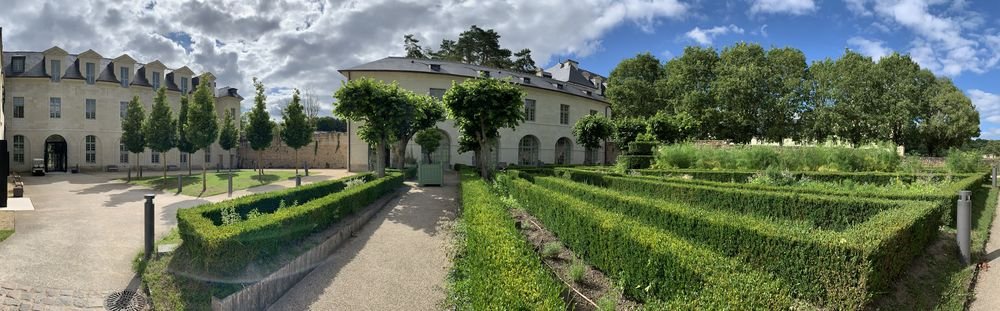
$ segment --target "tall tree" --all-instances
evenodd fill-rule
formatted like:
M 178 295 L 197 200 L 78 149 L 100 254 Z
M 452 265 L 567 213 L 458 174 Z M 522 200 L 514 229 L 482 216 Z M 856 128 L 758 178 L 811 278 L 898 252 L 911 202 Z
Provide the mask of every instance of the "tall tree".
M 614 128 L 613 138 L 618 149 L 621 150 L 627 150 L 628 144 L 636 140 L 639 135 L 647 132 L 647 125 L 644 119 L 637 118 L 619 118 L 613 122 Z
M 407 94 L 407 101 L 414 116 L 401 127 L 399 132 L 393 135 L 396 139 L 394 149 L 396 156 L 395 155 L 393 166 L 400 169 L 404 168 L 405 158 L 405 149 L 411 138 L 418 132 L 422 130 L 434 127 L 436 123 L 444 120 L 445 114 L 444 106 L 435 98 L 428 95 L 420 95 L 404 90 Z
M 796 140 L 802 142 L 824 142 L 833 137 L 836 132 L 837 118 L 834 107 L 840 99 L 838 95 L 836 86 L 839 78 L 835 61 L 829 58 L 813 62 L 809 69 L 810 77 L 806 84 L 808 96 L 799 121 L 800 132 Z
M 125 120 L 123 118 L 121 127 L 123 132 L 121 140 L 127 150 L 135 155 L 135 163 L 138 173 L 140 169 L 141 158 L 137 155 L 145 150 L 146 144 L 145 136 L 142 129 L 145 117 L 145 112 L 142 104 L 138 96 L 134 96 L 132 100 L 128 103 Z
M 615 112 L 614 117 L 635 117 L 652 115 L 662 108 L 662 104 L 658 100 L 655 84 L 664 74 L 659 60 L 655 57 L 648 53 L 642 53 L 633 58 L 625 59 L 614 68 L 609 76 L 606 94 L 611 103 L 611 107 Z
M 419 40 L 415 38 L 413 34 L 408 34 L 404 36 L 404 48 L 406 52 L 406 58 L 427 58 L 423 50 L 419 44 Z
M 713 48 L 693 46 L 686 48 L 681 56 L 666 62 L 664 76 L 657 81 L 656 86 L 658 96 L 664 101 L 665 112 L 674 114 L 685 113 L 689 115 L 694 122 L 696 137 L 701 138 L 713 138 L 720 127 L 717 105 L 711 91 L 711 85 L 715 78 L 715 68 L 720 58 Z
M 523 49 L 513 54 L 515 58 L 513 65 L 511 69 L 521 72 L 526 73 L 534 73 L 536 70 L 536 65 L 534 61 L 531 56 L 531 51 L 528 49 Z
M 609 119 L 600 115 L 595 114 L 585 116 L 577 121 L 573 129 L 573 133 L 576 138 L 578 143 L 582 145 L 588 150 L 592 150 L 601 148 L 603 142 L 610 138 L 613 133 L 613 125 Z
M 254 106 L 248 114 L 248 125 L 245 130 L 247 139 L 252 149 L 258 153 L 256 164 L 259 176 L 263 174 L 263 164 L 262 152 L 271 146 L 274 135 L 274 130 L 275 126 L 271 119 L 266 107 L 266 97 L 264 85 L 255 77 L 253 80 L 255 91 Z
M 913 136 L 920 135 L 917 131 L 917 124 L 923 119 L 921 113 L 929 104 L 928 97 L 925 97 L 925 90 L 929 89 L 935 82 L 935 76 L 928 71 L 923 69 L 907 55 L 895 53 L 882 58 L 876 65 L 884 76 L 881 111 L 878 116 L 884 129 L 880 131 L 880 136 L 889 138 L 896 145 L 906 145 L 912 141 Z
M 317 118 L 316 125 L 316 130 L 324 132 L 346 132 L 347 128 L 347 124 L 344 120 L 338 119 L 331 116 L 323 116 Z
M 359 123 L 358 136 L 368 144 L 376 146 L 377 161 L 375 167 L 378 177 L 384 177 L 388 146 L 396 138 L 392 135 L 400 132 L 413 116 L 413 110 L 408 101 L 407 94 L 395 83 L 389 84 L 369 78 L 361 78 L 348 81 L 341 86 L 334 95 L 337 100 L 337 104 L 334 108 L 334 113 L 343 118 Z
M 761 115 L 774 110 L 775 98 L 768 93 L 769 67 L 764 49 L 755 44 L 738 43 L 724 49 L 720 54 L 720 60 L 715 69 L 716 78 L 711 85 L 716 102 L 719 103 L 720 120 L 725 126 L 719 130 L 720 137 L 739 143 L 749 143 L 753 137 L 762 137 L 768 126 Z
M 215 99 L 214 92 L 208 85 L 208 75 L 203 75 L 200 80 L 193 97 L 193 102 L 190 109 L 186 126 L 191 130 L 187 131 L 187 140 L 197 149 L 208 149 L 217 139 L 219 130 L 218 119 L 215 108 Z M 202 192 L 207 189 L 207 169 L 208 163 L 206 162 L 203 166 L 202 182 L 203 186 Z
M 773 48 L 767 51 L 766 58 L 768 67 L 766 71 L 770 79 L 767 85 L 768 97 L 773 98 L 772 105 L 760 111 L 758 116 L 761 120 L 762 131 L 758 134 L 764 140 L 774 142 L 783 143 L 785 138 L 794 138 L 797 134 L 799 129 L 795 119 L 804 111 L 807 94 L 808 67 L 804 53 L 794 48 L 787 47 L 785 48 Z
M 283 129 L 280 133 L 282 139 L 285 144 L 295 150 L 295 172 L 298 176 L 298 168 L 300 164 L 298 161 L 298 150 L 302 147 L 312 142 L 314 127 L 306 115 L 300 102 L 300 94 L 298 89 L 295 89 L 290 104 L 282 111 L 283 123 Z
M 449 112 L 450 117 L 454 120 L 460 134 L 478 150 L 476 154 L 480 175 L 487 180 L 492 180 L 492 169 L 488 166 L 489 149 L 490 143 L 499 138 L 499 128 L 514 128 L 524 120 L 523 103 L 524 92 L 518 86 L 510 82 L 491 78 L 483 79 L 468 79 L 459 84 L 453 83 L 452 87 L 445 93 L 443 101 Z
M 186 125 L 189 112 L 189 95 L 183 94 L 181 98 L 180 110 L 178 116 L 176 126 L 177 131 L 176 136 L 176 146 L 180 152 L 184 154 L 187 158 L 188 175 L 191 175 L 191 154 L 198 150 L 187 140 L 187 129 Z
M 937 155 L 951 147 L 957 147 L 967 142 L 973 137 L 980 135 L 979 114 L 969 98 L 948 79 L 938 78 L 926 94 L 929 98 L 928 113 L 926 119 L 920 124 L 919 128 L 929 155 Z
M 166 88 L 161 86 L 157 91 L 149 118 L 147 119 L 142 128 L 146 143 L 150 150 L 163 154 L 167 152 L 175 146 L 176 142 L 176 121 L 172 117 L 172 113 L 165 94 Z M 163 172 L 163 178 L 166 179 L 167 169 L 166 161 L 164 155 Z
M 423 55 L 435 59 L 454 61 L 502 69 L 506 69 L 530 73 L 534 72 L 535 64 L 530 55 L 530 49 L 523 49 L 514 54 L 508 49 L 501 47 L 499 41 L 501 35 L 492 29 L 484 29 L 474 25 L 460 34 L 458 40 L 443 39 L 438 50 L 434 52 L 428 49 L 421 50 L 416 39 L 410 35 L 404 36 L 404 47 L 409 58 Z M 511 60 L 512 55 L 516 60 Z
M 236 147 L 238 140 L 238 131 L 233 120 L 234 118 L 231 111 L 226 111 L 222 128 L 219 135 L 219 146 L 228 153 L 228 158 L 232 159 L 231 150 Z M 230 172 L 233 170 L 231 160 L 228 167 Z
M 842 57 L 835 62 L 835 69 L 836 77 L 833 84 L 833 96 L 837 98 L 832 110 L 836 117 L 836 125 L 833 133 L 840 139 L 848 142 L 855 146 L 865 143 L 887 138 L 882 122 L 883 117 L 879 115 L 885 113 L 882 102 L 883 84 L 886 77 L 880 72 L 871 58 L 849 50 Z
M 321 105 L 318 97 L 311 91 L 307 90 L 301 93 L 300 98 L 300 102 L 303 108 L 303 111 L 307 118 L 310 124 L 314 127 L 316 126 L 316 120 L 319 116 Z

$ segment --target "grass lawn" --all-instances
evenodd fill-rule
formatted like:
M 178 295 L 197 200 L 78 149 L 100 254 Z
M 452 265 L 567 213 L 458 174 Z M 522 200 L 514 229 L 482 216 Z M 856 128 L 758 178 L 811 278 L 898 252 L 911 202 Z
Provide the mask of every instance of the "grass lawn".
M 207 175 L 208 180 L 207 189 L 203 194 L 201 185 L 202 183 L 200 172 L 196 172 L 189 176 L 185 175 L 182 180 L 183 186 L 182 194 L 193 196 L 209 196 L 228 192 L 228 172 L 219 173 L 209 172 Z M 252 170 L 241 170 L 237 171 L 233 171 L 233 187 L 234 191 L 268 184 L 283 180 L 294 178 L 294 171 L 265 170 L 265 175 L 259 176 Z M 146 171 L 149 177 L 145 177 L 138 179 L 134 179 L 131 183 L 169 192 L 176 192 L 177 188 L 177 179 L 176 175 L 168 175 L 166 179 L 161 176 L 162 172 Z
M 3 241 L 14 233 L 14 230 L 0 230 L 0 242 L 2 242 Z

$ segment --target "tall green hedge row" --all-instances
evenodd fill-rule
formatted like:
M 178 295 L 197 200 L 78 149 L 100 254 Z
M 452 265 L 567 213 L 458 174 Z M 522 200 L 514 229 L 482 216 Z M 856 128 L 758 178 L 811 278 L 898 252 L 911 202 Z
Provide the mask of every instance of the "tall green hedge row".
M 470 170 L 464 170 L 461 175 L 461 193 L 462 213 L 459 222 L 459 245 L 450 275 L 449 292 L 449 301 L 457 310 L 565 310 L 566 306 L 561 297 L 562 287 L 542 265 L 538 256 L 523 238 L 504 207 L 482 179 Z
M 509 192 L 564 243 L 606 274 L 616 277 L 628 295 L 646 303 L 649 308 L 680 309 L 788 309 L 793 303 L 791 295 L 784 284 L 773 276 L 750 268 L 736 261 L 667 231 L 647 225 L 632 218 L 602 209 L 594 204 L 569 195 L 540 187 L 522 179 L 515 179 Z
M 882 225 L 892 226 L 895 231 L 877 230 L 878 234 L 866 235 L 871 229 L 837 232 L 777 223 L 756 217 L 732 212 L 706 209 L 641 197 L 552 177 L 535 177 L 534 183 L 552 191 L 572 196 L 609 211 L 624 214 L 648 225 L 662 229 L 687 239 L 701 243 L 726 256 L 738 258 L 748 264 L 779 276 L 791 287 L 793 295 L 820 305 L 841 309 L 852 309 L 865 305 L 873 293 L 869 282 L 893 276 L 878 274 L 893 271 L 881 266 L 887 260 L 899 264 L 898 259 L 909 260 L 912 256 L 907 247 L 920 249 L 925 243 L 922 235 L 937 228 L 900 228 L 899 224 L 911 226 L 908 219 L 894 219 Z M 922 211 L 933 210 L 933 202 L 910 202 L 900 209 Z M 885 239 L 896 243 L 907 250 L 880 245 Z M 911 215 L 907 212 L 889 210 L 882 214 Z M 913 238 L 913 241 L 897 241 L 896 237 Z M 879 220 L 880 214 L 873 217 Z
M 843 181 L 849 179 L 859 183 L 879 184 L 884 185 L 899 180 L 906 182 L 911 182 L 921 179 L 928 179 L 934 181 L 938 181 L 951 175 L 944 173 L 900 173 L 878 172 L 825 172 L 803 171 L 791 171 L 790 173 L 797 179 L 807 178 L 814 181 L 829 182 Z M 755 170 L 712 170 L 690 169 L 647 169 L 649 170 L 635 170 L 643 175 L 674 177 L 688 176 L 693 179 L 726 182 L 744 183 L 761 171 Z M 955 176 L 968 177 L 970 174 L 960 174 Z
M 179 210 L 177 215 L 179 232 L 184 242 L 181 247 L 194 263 L 209 271 L 225 275 L 242 272 L 250 262 L 275 255 L 283 246 L 325 229 L 342 218 L 372 203 L 378 199 L 402 186 L 403 174 L 391 173 L 377 180 L 370 174 L 313 184 L 285 190 L 248 196 L 217 203 L 211 203 L 188 209 Z M 243 218 L 254 209 L 264 214 L 232 224 L 222 224 L 221 217 L 222 209 L 232 208 Z M 369 182 L 345 189 L 346 180 L 362 178 Z M 280 201 L 285 201 L 287 207 L 279 209 Z
M 881 211 L 902 206 L 902 202 L 880 199 L 860 199 L 809 194 L 751 190 L 725 187 L 715 187 L 699 185 L 670 183 L 648 179 L 612 176 L 598 172 L 579 170 L 558 170 L 556 175 L 576 181 L 620 191 L 626 193 L 694 205 L 717 210 L 726 210 L 761 216 L 766 218 L 809 221 L 813 225 L 821 229 L 842 230 L 865 221 Z

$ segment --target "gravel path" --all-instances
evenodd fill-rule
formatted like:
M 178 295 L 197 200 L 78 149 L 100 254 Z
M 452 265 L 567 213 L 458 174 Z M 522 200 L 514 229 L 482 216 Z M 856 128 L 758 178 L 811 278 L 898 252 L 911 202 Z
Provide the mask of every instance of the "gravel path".
M 273 305 L 269 310 L 438 310 L 445 297 L 445 280 L 450 264 L 448 253 L 450 242 L 450 227 L 458 209 L 457 190 L 458 177 L 454 172 L 445 174 L 445 185 L 441 187 L 417 187 L 408 183 L 411 188 L 398 199 L 370 220 L 355 236 L 349 240 L 324 264 L 315 269 Z
M 1000 310 L 1000 215 L 994 217 L 990 229 L 990 237 L 986 245 L 985 251 L 986 255 L 985 262 L 981 268 L 975 288 L 975 298 L 971 304 L 970 309 L 975 311 Z

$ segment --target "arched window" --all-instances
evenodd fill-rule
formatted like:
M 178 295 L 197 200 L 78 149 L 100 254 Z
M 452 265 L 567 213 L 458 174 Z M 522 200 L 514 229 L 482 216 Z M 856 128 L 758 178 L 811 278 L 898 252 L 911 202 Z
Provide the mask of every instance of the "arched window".
M 563 137 L 558 139 L 555 147 L 555 155 L 554 164 L 572 164 L 572 142 L 569 138 Z
M 96 136 L 92 135 L 86 135 L 85 138 L 85 157 L 86 163 L 92 164 L 96 163 Z
M 13 135 L 13 161 L 16 163 L 25 163 L 24 155 L 25 151 L 25 137 L 22 135 Z
M 536 137 L 531 135 L 527 135 L 522 138 L 519 143 L 518 160 L 520 165 L 537 165 L 539 161 L 538 162 L 539 146 L 539 142 Z

